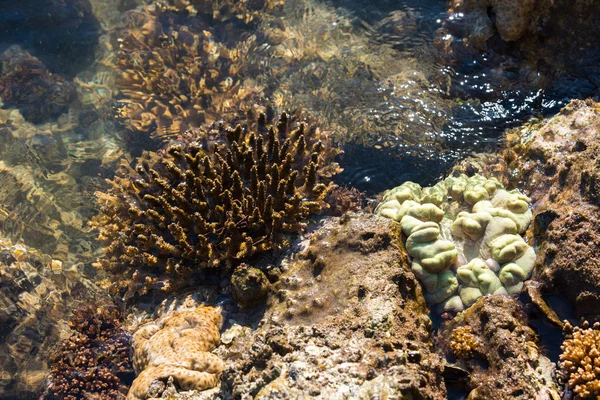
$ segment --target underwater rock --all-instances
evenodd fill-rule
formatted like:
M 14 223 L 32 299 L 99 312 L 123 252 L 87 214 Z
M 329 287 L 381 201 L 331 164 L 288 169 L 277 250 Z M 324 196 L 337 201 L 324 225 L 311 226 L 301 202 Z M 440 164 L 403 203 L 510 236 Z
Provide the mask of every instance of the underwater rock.
M 112 305 L 96 304 L 82 306 L 76 310 L 68 324 L 75 332 L 71 337 L 61 343 L 50 359 L 51 374 L 49 378 L 49 384 L 45 399 L 63 399 L 92 398 L 100 400 L 124 400 L 128 385 L 133 377 L 133 365 L 130 357 L 131 349 L 131 335 L 121 328 L 120 313 Z
M 89 0 L 46 0 L 41 2 L 37 0 L 7 0 L 2 3 L 2 14 L 0 18 L 0 26 L 2 26 L 2 42 L 0 46 L 0 52 L 4 51 L 5 46 L 17 44 L 30 51 L 38 58 L 53 72 L 57 72 L 72 77 L 94 61 L 94 53 L 100 31 L 100 27 L 93 13 Z
M 509 41 L 515 41 L 522 37 L 528 29 L 535 10 L 535 0 L 455 0 L 451 2 L 451 8 L 452 12 L 468 14 L 474 19 L 470 22 L 478 27 L 473 33 L 489 37 L 472 37 L 468 39 L 483 43 L 493 35 L 493 27 L 495 27 L 503 39 Z M 495 15 L 494 21 L 490 17 L 490 15 Z
M 518 300 L 508 296 L 486 296 L 478 299 L 472 307 L 460 313 L 453 319 L 445 324 L 437 335 L 437 342 L 449 362 L 469 372 L 465 383 L 470 393 L 468 398 L 473 400 L 534 399 L 556 400 L 560 399 L 558 388 L 553 380 L 554 364 L 544 356 L 538 344 L 539 338 L 533 329 L 528 325 L 527 318 Z
M 459 311 L 470 306 L 482 295 L 519 293 L 523 286 L 523 282 L 531 276 L 535 260 L 535 251 L 521 237 L 531 221 L 531 212 L 528 198 L 516 191 L 506 191 L 495 178 L 487 179 L 479 175 L 470 176 L 461 175 L 457 177 L 451 176 L 431 187 L 421 188 L 417 183 L 409 182 L 385 192 L 381 203 L 374 212 L 399 222 L 401 229 L 407 238 L 405 243 L 408 254 L 412 256 L 412 270 L 423 285 L 426 298 L 430 304 L 435 305 L 446 311 Z
M 141 400 L 158 397 L 163 393 L 149 393 L 155 388 L 154 381 L 165 381 L 171 376 L 181 390 L 202 390 L 214 387 L 219 384 L 224 365 L 223 361 L 211 352 L 220 342 L 220 330 L 222 323 L 221 308 L 200 306 L 191 310 L 173 311 L 164 316 L 161 320 L 144 325 L 137 330 L 133 337 L 134 365 L 137 376 L 132 385 L 127 396 L 127 400 Z
M 82 278 L 74 268 L 66 268 L 49 256 L 20 244 L 14 245 L 0 237 L 0 370 L 1 376 L 0 397 L 14 399 L 28 399 L 34 397 L 42 388 L 49 371 L 48 361 L 55 348 L 57 342 L 69 336 L 67 322 L 75 300 L 85 301 L 94 297 L 99 291 L 93 284 Z
M 574 392 L 577 399 L 591 399 L 600 397 L 600 323 L 596 323 L 591 327 L 586 320 L 581 327 L 574 327 L 566 321 L 564 330 L 566 335 L 566 339 L 561 346 L 562 352 L 559 365 L 560 367 L 559 376 L 564 383 L 568 384 L 568 388 Z
M 269 289 L 269 282 L 266 276 L 261 270 L 241 264 L 234 271 L 230 280 L 230 288 L 233 299 L 243 308 L 249 308 L 265 300 Z
M 519 90 L 557 89 L 563 98 L 567 97 L 594 96 L 599 84 L 597 61 L 600 56 L 600 8 L 597 3 L 585 0 L 451 0 L 449 4 L 450 17 L 444 22 L 437 41 L 447 63 L 459 69 L 469 65 L 464 82 L 486 75 L 485 86 L 489 87 L 490 79 L 501 90 L 512 88 Z M 459 93 L 465 89 L 457 87 Z
M 504 154 L 510 169 L 510 181 L 531 197 L 534 214 L 532 234 L 539 249 L 535 271 L 536 279 L 542 282 L 542 293 L 558 292 L 563 295 L 574 305 L 577 315 L 593 322 L 600 320 L 598 305 L 600 300 L 600 269 L 597 259 L 600 252 L 600 131 L 600 104 L 591 100 L 577 101 L 572 102 L 553 118 L 512 130 L 507 136 Z
M 274 126 L 268 125 L 266 116 L 262 113 L 257 119 L 250 118 L 250 125 L 227 127 L 222 123 L 193 130 L 179 142 L 169 145 L 159 153 L 150 153 L 133 169 L 123 164 L 124 173 L 109 182 L 113 186 L 108 193 L 97 192 L 101 213 L 93 222 L 100 230 L 100 239 L 108 245 L 98 265 L 118 275 L 117 290 L 129 288 L 126 298 L 138 291 L 142 293 L 152 289 L 173 290 L 178 286 L 191 284 L 198 272 L 249 258 L 255 254 L 285 246 L 289 235 L 303 230 L 309 217 L 327 207 L 323 200 L 329 191 L 328 180 L 339 168 L 332 158 L 338 153 L 327 141 L 328 133 L 307 125 L 299 117 L 282 114 Z M 205 144 L 210 138 L 215 143 Z
M 13 46 L 0 55 L 0 99 L 2 99 L 4 108 L 17 107 L 27 121 L 37 124 L 57 117 L 68 110 L 69 106 L 75 99 L 75 85 L 59 75 L 50 73 L 42 62 L 17 46 Z
M 271 292 L 267 307 L 257 327 L 236 335 L 215 351 L 227 363 L 219 398 L 314 398 L 329 399 L 344 396 L 350 398 L 373 398 L 380 395 L 395 398 L 445 399 L 446 394 L 440 361 L 431 350 L 431 322 L 427 315 L 428 310 L 419 285 L 408 266 L 408 258 L 401 247 L 401 234 L 394 223 L 374 215 L 350 213 L 340 218 L 332 218 L 311 234 L 307 248 L 281 265 L 281 276 Z

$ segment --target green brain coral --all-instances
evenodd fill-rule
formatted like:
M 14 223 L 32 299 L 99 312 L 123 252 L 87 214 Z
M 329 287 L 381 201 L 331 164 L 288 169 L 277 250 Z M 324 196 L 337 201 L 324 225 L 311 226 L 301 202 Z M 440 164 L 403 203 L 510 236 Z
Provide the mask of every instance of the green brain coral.
M 430 304 L 440 304 L 442 309 L 458 311 L 471 305 L 482 295 L 516 293 L 520 292 L 524 281 L 530 277 L 535 260 L 535 251 L 520 236 L 530 223 L 532 216 L 529 206 L 529 198 L 516 191 L 508 191 L 494 178 L 488 179 L 478 175 L 471 177 L 461 175 L 457 177 L 449 177 L 433 186 L 424 188 L 413 182 L 407 182 L 400 186 L 385 192 L 383 200 L 376 210 L 379 215 L 398 221 L 406 238 L 406 250 L 413 260 L 412 270 L 424 286 L 426 298 Z

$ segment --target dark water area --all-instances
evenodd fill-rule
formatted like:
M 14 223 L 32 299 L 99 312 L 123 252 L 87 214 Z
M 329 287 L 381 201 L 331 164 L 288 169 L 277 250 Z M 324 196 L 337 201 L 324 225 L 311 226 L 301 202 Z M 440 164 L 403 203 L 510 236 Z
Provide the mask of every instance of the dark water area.
M 31 0 L 16 1 L 4 0 L 0 2 L 0 53 L 10 46 L 17 44 L 28 50 L 42 61 L 50 71 L 67 76 L 74 76 L 94 62 L 95 50 L 100 32 L 100 24 L 92 13 L 91 4 L 86 0 L 68 1 L 51 0 L 47 1 Z

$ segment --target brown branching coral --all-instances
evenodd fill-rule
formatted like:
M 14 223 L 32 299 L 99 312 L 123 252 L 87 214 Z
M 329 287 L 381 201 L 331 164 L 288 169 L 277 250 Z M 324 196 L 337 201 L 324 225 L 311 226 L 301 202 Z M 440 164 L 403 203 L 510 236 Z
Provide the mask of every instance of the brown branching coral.
M 247 24 L 260 19 L 263 13 L 276 7 L 284 3 L 286 0 L 167 0 L 166 4 L 162 6 L 165 9 L 178 12 L 186 12 L 191 15 L 205 14 L 210 16 L 217 21 L 224 21 L 233 19 L 242 21 Z
M 100 228 L 100 239 L 107 244 L 106 257 L 101 263 L 103 267 L 126 278 L 134 278 L 129 292 L 158 287 L 169 291 L 177 281 L 184 283 L 201 269 L 221 266 L 225 260 L 237 262 L 258 253 L 286 245 L 286 234 L 300 232 L 304 227 L 306 218 L 326 207 L 324 200 L 331 185 L 326 180 L 340 169 L 332 159 L 338 152 L 327 145 L 327 134 L 283 113 L 275 126 L 268 126 L 266 116 L 262 113 L 256 122 L 247 126 L 227 127 L 222 124 L 213 125 L 213 129 L 201 128 L 193 130 L 181 141 L 170 145 L 160 154 L 151 153 L 133 170 L 129 167 L 126 175 L 109 182 L 113 188 L 107 193 L 97 193 L 102 213 L 93 223 Z M 215 144 L 202 145 L 209 137 Z
M 68 325 L 77 332 L 61 344 L 51 360 L 51 372 L 49 392 L 47 398 L 71 400 L 92 397 L 96 399 L 105 400 L 124 399 L 126 390 L 126 380 L 131 378 L 133 370 L 130 354 L 130 335 L 120 327 L 120 312 L 107 307 L 98 307 L 86 305 L 75 311 Z
M 48 71 L 42 62 L 17 46 L 10 48 L 0 55 L 0 97 L 4 102 L 5 107 L 15 107 L 19 108 L 24 118 L 33 123 L 39 123 L 58 116 L 67 110 L 70 104 L 76 98 L 75 85 L 58 75 L 53 74 Z
M 205 16 L 185 15 L 175 12 L 190 7 L 208 7 L 207 11 L 217 7 L 217 2 L 175 1 L 168 5 L 147 7 L 140 11 L 131 11 L 126 28 L 118 32 L 118 50 L 113 64 L 118 70 L 116 84 L 121 94 L 121 106 L 118 110 L 119 117 L 131 130 L 151 133 L 160 136 L 180 134 L 190 127 L 215 120 L 214 116 L 230 109 L 248 97 L 260 96 L 260 89 L 249 89 L 242 84 L 241 61 L 246 58 L 253 39 L 249 33 L 230 24 L 220 25 Z
M 477 337 L 473 335 L 471 328 L 468 326 L 460 326 L 452 330 L 450 338 L 450 348 L 455 356 L 458 358 L 470 358 L 472 357 L 482 350 L 482 346 L 481 342 Z
M 573 327 L 569 322 L 565 322 L 564 329 L 567 336 L 561 347 L 562 353 L 560 356 L 560 366 L 561 374 L 564 380 L 575 393 L 577 399 L 592 398 L 600 398 L 600 323 L 595 323 L 591 328 L 589 322 L 584 322 L 582 327 Z

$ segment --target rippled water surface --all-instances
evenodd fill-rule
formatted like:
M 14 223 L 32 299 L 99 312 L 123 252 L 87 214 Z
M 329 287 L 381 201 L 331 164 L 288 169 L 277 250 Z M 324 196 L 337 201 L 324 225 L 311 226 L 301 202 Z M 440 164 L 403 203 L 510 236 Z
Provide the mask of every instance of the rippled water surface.
M 89 282 L 95 279 L 95 271 L 91 266 L 101 249 L 88 223 L 97 212 L 94 193 L 105 188 L 121 164 L 130 164 L 144 151 L 157 149 L 170 137 L 148 130 L 137 132 L 122 114 L 132 97 L 118 83 L 124 71 L 116 67 L 125 29 L 140 20 L 143 0 L 71 0 L 67 1 L 5 0 L 0 6 L 0 250 L 0 261 L 27 263 L 27 273 L 5 271 L 0 274 L 0 290 L 14 315 L 0 314 L 0 360 L 0 398 L 13 399 L 17 393 L 33 393 L 40 382 L 35 379 L 46 367 L 48 343 L 58 338 L 73 299 L 92 295 Z M 503 131 L 532 117 L 553 113 L 572 98 L 585 98 L 598 92 L 592 78 L 565 76 L 545 88 L 521 87 L 517 65 L 498 73 L 493 56 L 484 54 L 449 63 L 437 44 L 445 24 L 460 32 L 461 17 L 446 15 L 446 0 L 324 1 L 290 1 L 263 18 L 246 21 L 239 19 L 216 26 L 211 41 L 239 47 L 240 66 L 238 75 L 221 80 L 219 88 L 226 94 L 231 84 L 280 110 L 306 109 L 324 128 L 335 132 L 335 143 L 346 152 L 339 159 L 344 171 L 335 182 L 373 195 L 408 180 L 431 185 L 456 161 L 472 153 L 497 148 Z M 35 296 L 19 303 L 26 294 L 41 286 L 37 293 L 61 293 L 61 303 L 51 309 L 56 326 L 38 314 L 49 312 Z M 226 110 L 231 102 L 222 98 L 206 105 L 207 109 Z M 38 249 L 24 257 L 18 243 Z M 18 336 L 28 334 L 28 345 L 15 346 Z M 219 118 L 207 111 L 202 120 L 209 122 Z M 212 29 L 210 18 L 194 21 Z M 186 18 L 177 21 L 184 36 Z M 217 75 L 225 60 L 212 65 Z M 586 65 L 592 65 L 597 58 L 592 53 Z

